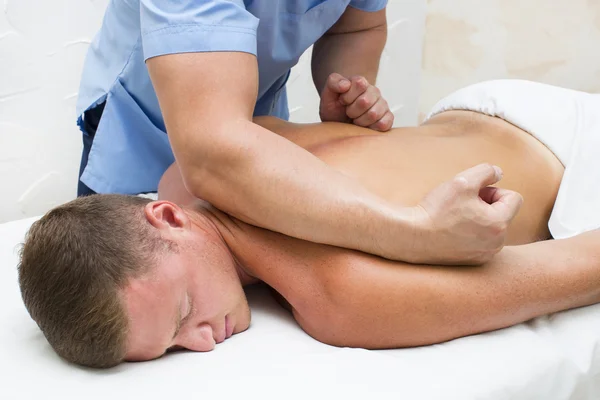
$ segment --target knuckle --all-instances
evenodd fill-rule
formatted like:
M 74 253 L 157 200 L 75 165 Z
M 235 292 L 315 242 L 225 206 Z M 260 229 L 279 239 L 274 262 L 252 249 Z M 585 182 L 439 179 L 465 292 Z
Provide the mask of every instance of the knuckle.
M 367 89 L 368 85 L 369 86 L 368 82 L 364 77 L 360 76 L 356 78 L 356 86 L 363 90 Z
M 374 121 L 377 119 L 378 115 L 378 114 L 377 110 L 371 109 L 369 110 L 368 110 L 366 114 L 368 119 Z
M 370 103 L 368 98 L 365 96 L 361 96 L 357 101 L 358 105 L 363 108 L 367 107 L 369 104 Z
M 503 237 L 508 227 L 507 223 L 503 221 L 499 221 L 490 225 L 490 231 L 493 237 L 496 238 Z
M 461 175 L 457 175 L 452 179 L 450 183 L 453 189 L 457 191 L 461 191 L 466 189 L 469 187 L 467 179 L 463 176 Z
M 358 119 L 362 115 L 362 111 L 359 106 L 358 108 L 356 105 L 350 105 L 349 107 L 348 105 L 347 111 L 346 113 L 349 118 L 354 119 Z
M 381 119 L 383 120 L 380 120 L 376 123 L 376 127 L 379 129 L 383 130 L 387 130 L 389 126 L 389 125 L 388 121 Z

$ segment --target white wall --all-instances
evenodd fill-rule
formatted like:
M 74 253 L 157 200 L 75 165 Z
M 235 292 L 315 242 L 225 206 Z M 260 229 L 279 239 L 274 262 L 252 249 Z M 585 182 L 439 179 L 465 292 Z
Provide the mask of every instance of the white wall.
M 57 205 L 74 198 L 81 151 L 81 136 L 75 124 L 76 116 L 74 110 L 82 65 L 86 50 L 93 36 L 100 25 L 103 12 L 109 0 L 0 0 L 0 123 L 0 222 L 38 215 Z M 425 0 L 391 0 L 388 9 L 390 28 L 389 40 L 382 62 L 379 84 L 396 113 L 396 125 L 416 123 L 417 113 Z M 318 121 L 318 98 L 310 77 L 309 51 L 293 72 L 289 85 L 292 119 L 296 121 Z
M 0 222 L 41 214 L 53 206 L 74 198 L 81 147 L 81 138 L 75 123 L 76 118 L 74 109 L 83 59 L 91 38 L 100 24 L 103 12 L 109 0 L 2 0 L 0 17 Z
M 423 56 L 422 77 L 422 87 L 419 110 L 422 118 L 440 98 L 459 88 L 479 81 L 502 78 L 516 78 L 532 80 L 588 92 L 600 92 L 600 0 L 428 0 Z

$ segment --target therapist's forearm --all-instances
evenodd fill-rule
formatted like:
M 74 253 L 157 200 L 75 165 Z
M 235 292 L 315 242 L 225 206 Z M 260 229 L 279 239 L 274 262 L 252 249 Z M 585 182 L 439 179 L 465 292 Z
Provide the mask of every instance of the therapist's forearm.
M 354 180 L 334 170 L 309 152 L 249 121 L 240 120 L 222 125 L 219 129 L 244 132 L 243 141 L 226 141 L 218 144 L 222 150 L 214 153 L 203 162 L 188 169 L 186 183 L 193 195 L 206 200 L 227 213 L 248 223 L 301 239 L 364 251 L 385 257 L 389 256 L 381 239 L 393 238 L 398 250 L 405 244 L 407 259 L 410 255 L 413 231 L 410 209 L 400 209 L 375 196 Z
M 335 72 L 347 77 L 358 75 L 365 77 L 371 84 L 375 85 L 379 67 L 381 55 L 387 39 L 386 24 L 379 26 L 355 32 L 329 33 L 325 35 L 314 44 L 312 56 L 312 70 L 313 80 L 318 93 L 322 91 L 329 75 Z

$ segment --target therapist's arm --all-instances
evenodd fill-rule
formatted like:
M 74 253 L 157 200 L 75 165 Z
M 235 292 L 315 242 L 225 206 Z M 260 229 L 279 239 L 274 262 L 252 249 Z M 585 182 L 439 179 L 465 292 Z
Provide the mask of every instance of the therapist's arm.
M 394 116 L 380 91 L 375 85 L 381 56 L 387 37 L 387 26 L 385 9 L 373 12 L 366 12 L 349 6 L 337 22 L 314 44 L 312 58 L 312 73 L 315 86 L 321 98 L 319 113 L 322 121 L 331 121 L 346 122 L 380 131 L 388 131 L 393 126 Z
M 327 79 L 331 73 L 338 73 L 346 77 L 358 75 L 367 79 L 369 83 L 375 85 L 381 57 L 387 38 L 387 22 L 385 9 L 374 12 L 362 11 L 349 6 L 337 22 L 314 44 L 312 56 L 312 70 L 313 80 L 317 91 L 321 93 L 326 83 Z
M 352 179 L 332 169 L 313 155 L 283 138 L 253 123 L 252 114 L 257 95 L 258 66 L 255 56 L 246 53 L 218 52 L 174 54 L 150 58 L 146 63 L 160 103 L 170 141 L 186 187 L 191 194 L 208 201 L 218 208 L 248 223 L 301 239 L 355 249 L 389 258 L 415 262 L 484 262 L 502 247 L 508 224 L 520 206 L 508 196 L 500 196 L 486 204 L 477 195 L 481 187 L 495 183 L 497 177 L 492 167 L 477 167 L 471 173 L 448 182 L 429 194 L 421 206 L 410 208 L 395 207 L 369 192 Z
M 414 233 L 413 212 L 409 209 L 396 208 L 372 194 L 353 180 L 329 167 L 315 156 L 285 139 L 253 123 L 252 114 L 257 95 L 258 70 L 255 56 L 245 53 L 217 52 L 166 55 L 149 59 L 147 64 L 162 110 L 171 144 L 185 184 L 190 193 L 211 203 L 220 209 L 248 223 L 306 240 L 352 248 L 388 256 L 410 256 L 410 244 Z M 391 253 L 381 239 L 395 237 L 396 249 Z

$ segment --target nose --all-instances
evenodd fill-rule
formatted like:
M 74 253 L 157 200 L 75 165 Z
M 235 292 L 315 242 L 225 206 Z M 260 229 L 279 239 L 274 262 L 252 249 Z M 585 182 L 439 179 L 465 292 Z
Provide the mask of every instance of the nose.
M 213 330 L 209 324 L 202 324 L 180 331 L 180 332 L 176 341 L 176 345 L 180 346 L 192 351 L 204 352 L 213 350 L 216 344 L 213 335 Z

